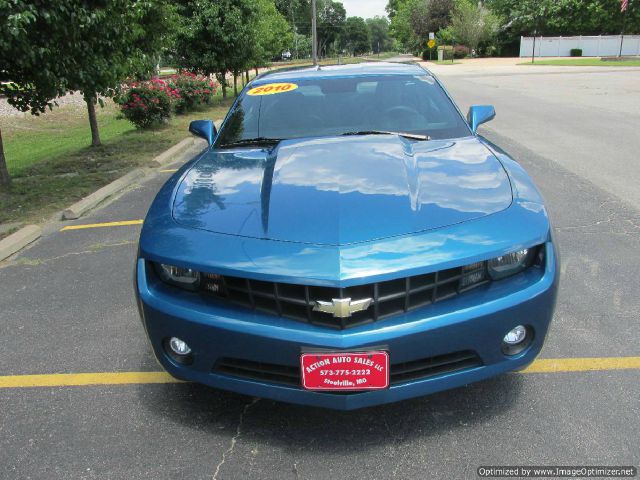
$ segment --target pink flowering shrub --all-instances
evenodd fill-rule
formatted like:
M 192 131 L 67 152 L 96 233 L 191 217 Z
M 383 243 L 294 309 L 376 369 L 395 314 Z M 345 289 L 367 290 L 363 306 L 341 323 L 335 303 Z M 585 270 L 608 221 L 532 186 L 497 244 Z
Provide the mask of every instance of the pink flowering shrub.
M 179 101 L 181 98 L 179 91 L 171 86 L 168 82 L 158 79 L 144 82 L 134 82 L 123 86 L 121 92 L 116 99 L 117 102 L 120 106 L 123 116 L 140 128 L 147 128 L 155 124 L 161 123 L 167 120 L 171 115 L 174 102 Z
M 190 73 L 182 73 L 163 79 L 155 78 L 149 81 L 139 82 L 133 82 L 123 85 L 119 94 L 116 98 L 123 116 L 140 128 L 146 128 L 165 121 L 171 116 L 172 112 L 183 113 L 194 110 L 200 106 L 210 104 L 217 91 L 217 84 L 206 77 Z
M 195 110 L 201 106 L 210 104 L 217 91 L 217 84 L 206 77 L 188 72 L 183 72 L 176 75 L 173 75 L 167 79 L 169 86 L 179 92 L 180 98 L 175 101 L 175 108 L 177 113 L 183 113 Z

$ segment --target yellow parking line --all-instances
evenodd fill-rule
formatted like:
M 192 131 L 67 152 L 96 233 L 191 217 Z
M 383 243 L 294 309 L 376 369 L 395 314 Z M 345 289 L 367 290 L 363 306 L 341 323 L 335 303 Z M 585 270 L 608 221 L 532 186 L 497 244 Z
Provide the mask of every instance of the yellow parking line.
M 115 227 L 120 226 L 139 225 L 143 223 L 143 220 L 128 220 L 130 221 L 107 222 L 103 223 L 99 223 L 79 225 L 72 225 L 63 227 L 60 231 L 65 231 L 85 229 L 96 228 Z
M 553 359 L 539 359 L 535 361 L 526 369 L 521 373 L 555 373 L 585 371 L 610 370 L 631 369 L 640 369 L 640 357 L 603 357 L 599 358 L 575 358 Z
M 181 382 L 164 372 L 108 372 L 86 373 L 56 374 L 22 375 L 0 376 L 0 388 L 55 387 L 102 385 L 151 384 L 176 383 Z M 606 358 L 575 358 L 553 359 L 539 359 L 535 361 L 525 370 L 519 373 L 552 373 L 633 369 L 640 369 L 640 357 L 608 357 Z
M 46 387 L 69 386 L 106 385 L 170 383 L 179 382 L 179 380 L 175 379 L 165 372 L 100 372 L 95 373 L 55 374 L 31 375 L 0 376 L 0 388 Z
M 178 169 L 161 169 L 163 170 L 159 170 L 159 172 L 164 173 L 173 173 L 178 171 Z

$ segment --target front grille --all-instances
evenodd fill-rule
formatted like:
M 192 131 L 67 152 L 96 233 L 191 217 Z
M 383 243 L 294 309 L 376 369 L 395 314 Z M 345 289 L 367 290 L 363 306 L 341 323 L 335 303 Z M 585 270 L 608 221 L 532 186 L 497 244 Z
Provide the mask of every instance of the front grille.
M 295 284 L 270 282 L 206 273 L 202 273 L 201 292 L 225 299 L 243 307 L 316 325 L 344 329 L 376 321 L 407 312 L 447 299 L 487 282 L 487 275 L 485 261 L 469 265 L 436 272 L 393 280 L 341 288 L 299 285 Z M 373 303 L 366 310 L 354 313 L 347 318 L 337 318 L 330 314 L 313 310 L 316 300 L 329 301 L 347 298 L 357 300 L 371 298 Z
M 394 364 L 390 365 L 390 381 L 391 385 L 457 372 L 481 366 L 482 362 L 480 358 L 475 352 L 467 350 L 448 354 L 425 358 L 409 362 Z M 263 381 L 299 387 L 301 385 L 300 368 L 291 366 L 266 363 L 226 357 L 218 360 L 213 368 L 213 372 L 251 380 Z

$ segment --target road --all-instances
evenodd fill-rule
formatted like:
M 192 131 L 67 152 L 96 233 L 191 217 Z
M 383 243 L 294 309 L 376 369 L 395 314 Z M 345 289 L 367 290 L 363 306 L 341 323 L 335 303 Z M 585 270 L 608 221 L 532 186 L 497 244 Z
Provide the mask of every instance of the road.
M 495 105 L 498 115 L 488 128 L 509 138 L 598 186 L 609 193 L 620 197 L 640 209 L 640 163 L 638 155 L 640 144 L 640 68 L 580 67 L 554 67 L 519 65 L 513 66 L 480 66 L 466 65 L 436 65 L 428 67 L 441 77 L 464 112 L 474 103 L 489 103 Z
M 97 373 L 96 385 L 19 388 L 0 388 L 0 479 L 133 479 L 137 478 L 240 479 L 384 479 L 388 478 L 473 479 L 479 465 L 639 465 L 640 369 L 636 368 L 547 373 L 516 373 L 424 398 L 353 412 L 334 412 L 249 398 L 192 384 L 136 382 L 119 386 Z M 494 103 L 499 116 L 481 132 L 515 156 L 534 177 L 549 205 L 561 251 L 562 283 L 556 314 L 542 358 L 564 359 L 602 357 L 620 359 L 639 356 L 640 281 L 640 225 L 637 153 L 640 149 L 638 95 L 640 71 L 526 71 L 522 66 L 474 70 L 452 66 L 439 69 L 443 82 L 464 110 L 470 103 Z M 142 219 L 157 189 L 171 173 L 158 171 L 156 175 L 79 221 L 47 224 L 43 238 L 11 261 L 0 264 L 0 386 L 9 376 L 85 372 L 155 372 L 159 369 L 151 353 L 133 301 L 131 274 L 140 225 L 127 225 L 59 231 L 65 226 Z

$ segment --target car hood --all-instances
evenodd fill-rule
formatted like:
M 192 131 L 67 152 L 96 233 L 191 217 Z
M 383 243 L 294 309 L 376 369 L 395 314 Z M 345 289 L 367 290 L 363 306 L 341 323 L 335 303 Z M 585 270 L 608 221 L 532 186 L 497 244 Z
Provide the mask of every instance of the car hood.
M 475 219 L 506 209 L 512 203 L 512 194 L 508 176 L 497 158 L 475 137 L 453 140 L 411 141 L 398 136 L 374 135 L 358 137 L 341 137 L 281 142 L 275 149 L 209 150 L 184 176 L 177 188 L 173 208 L 173 218 L 181 225 L 213 232 L 254 238 L 325 245 L 344 245 L 440 228 Z

